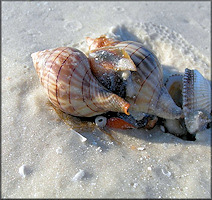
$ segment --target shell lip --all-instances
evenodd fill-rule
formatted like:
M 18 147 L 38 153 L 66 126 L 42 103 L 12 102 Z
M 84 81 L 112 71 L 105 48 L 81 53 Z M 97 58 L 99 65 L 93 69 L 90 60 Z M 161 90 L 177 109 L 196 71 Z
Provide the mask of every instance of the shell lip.
M 130 105 L 128 102 L 124 107 L 124 112 L 126 115 L 130 115 L 129 111 Z

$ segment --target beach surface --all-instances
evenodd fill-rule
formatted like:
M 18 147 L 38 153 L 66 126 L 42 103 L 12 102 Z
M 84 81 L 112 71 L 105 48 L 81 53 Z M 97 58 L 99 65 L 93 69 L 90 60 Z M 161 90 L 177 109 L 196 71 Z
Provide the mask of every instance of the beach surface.
M 211 198 L 211 127 L 197 134 L 195 141 L 187 141 L 165 132 L 163 127 L 157 126 L 150 130 L 142 129 L 123 130 L 115 129 L 109 129 L 104 132 L 92 123 L 84 123 L 77 127 L 77 122 L 68 126 L 48 103 L 48 99 L 40 83 L 32 62 L 31 54 L 37 51 L 65 46 L 75 47 L 86 53 L 88 49 L 85 41 L 86 37 L 96 38 L 103 35 L 121 40 L 128 40 L 139 41 L 154 52 L 162 64 L 164 73 L 164 80 L 170 75 L 178 73 L 184 74 L 185 68 L 198 70 L 206 79 L 211 80 L 211 65 L 210 61 L 211 49 L 210 45 L 211 9 L 211 3 L 196 1 L 176 2 L 166 1 L 162 2 L 146 1 L 124 2 L 120 1 L 64 2 L 45 1 L 25 2 L 6 2 L 2 3 L 2 134 L 1 138 L 2 156 L 2 185 L 1 192 L 2 198 Z

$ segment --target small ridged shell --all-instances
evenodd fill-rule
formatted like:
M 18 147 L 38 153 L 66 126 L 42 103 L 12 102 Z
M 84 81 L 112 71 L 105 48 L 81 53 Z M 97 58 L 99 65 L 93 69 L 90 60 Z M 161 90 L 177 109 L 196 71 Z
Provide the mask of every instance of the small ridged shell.
M 173 75 L 169 77 L 165 83 L 165 85 L 170 94 L 177 105 L 183 108 L 184 119 L 176 120 L 166 120 L 164 124 L 170 133 L 177 135 L 182 135 L 187 134 L 187 131 L 192 134 L 205 129 L 207 124 L 211 121 L 211 87 L 209 83 L 197 70 L 193 70 L 185 69 L 185 75 Z
M 204 129 L 206 126 L 211 120 L 211 87 L 209 81 L 204 78 L 198 70 L 190 70 L 186 68 L 185 73 L 183 79 L 183 109 L 185 120 L 186 126 L 190 133 L 195 133 L 196 131 Z
M 88 60 L 86 56 L 80 51 L 74 48 L 65 47 L 58 48 L 47 50 L 37 52 L 32 54 L 33 63 L 41 82 L 45 89 L 50 101 L 57 107 L 61 110 L 69 114 L 76 116 L 88 117 L 98 115 L 104 113 L 108 111 L 121 112 L 127 113 L 129 105 L 125 100 L 114 94 L 109 91 L 100 84 L 91 72 Z
M 137 68 L 137 72 L 133 72 L 131 77 L 133 84 L 129 85 L 130 89 L 127 90 L 132 92 L 126 95 L 129 97 L 125 99 L 131 104 L 130 109 L 135 111 L 148 113 L 151 114 L 156 115 L 163 118 L 171 119 L 180 118 L 183 110 L 176 105 L 171 97 L 168 92 L 163 83 L 163 71 L 161 66 L 156 56 L 151 51 L 144 47 L 141 43 L 130 41 L 123 41 L 114 46 L 124 49 L 129 55 L 135 64 Z

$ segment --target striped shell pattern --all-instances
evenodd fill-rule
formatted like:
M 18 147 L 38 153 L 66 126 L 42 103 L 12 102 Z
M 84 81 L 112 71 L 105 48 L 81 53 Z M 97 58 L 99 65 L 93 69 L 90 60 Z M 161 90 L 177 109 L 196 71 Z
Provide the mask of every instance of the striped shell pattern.
M 134 93 L 126 96 L 129 96 L 125 99 L 131 104 L 130 110 L 140 111 L 158 116 L 164 118 L 172 119 L 181 117 L 182 111 L 174 102 L 168 92 L 163 83 L 163 71 L 160 63 L 154 53 L 150 51 L 146 48 L 140 43 L 131 41 L 123 41 L 115 46 L 125 50 L 129 55 L 135 64 L 137 68 L 137 72 L 132 72 L 131 76 L 133 85 L 134 86 L 129 88 L 134 88 Z
M 69 114 L 76 116 L 90 117 L 104 113 L 108 111 L 121 112 L 128 114 L 129 103 L 120 97 L 112 93 L 102 86 L 96 79 L 91 72 L 88 60 L 86 56 L 80 51 L 74 48 L 66 47 L 62 47 L 53 49 L 36 52 L 31 55 L 33 60 L 34 65 L 41 82 L 48 96 L 50 101 L 57 107 L 61 110 Z
M 94 63 L 90 62 L 93 54 L 92 49 L 87 59 L 84 53 L 74 48 L 68 47 L 63 47 L 41 51 L 32 54 L 33 63 L 42 84 L 51 102 L 62 111 L 75 116 L 89 117 L 102 114 L 109 111 L 120 112 L 127 114 L 131 111 L 142 112 L 151 114 L 165 118 L 171 119 L 180 118 L 183 110 L 177 106 L 174 102 L 163 84 L 163 73 L 162 68 L 157 58 L 154 54 L 139 43 L 130 41 L 118 42 L 111 41 L 105 44 L 113 45 L 114 50 L 111 54 L 104 54 L 116 57 L 109 60 L 118 63 L 117 67 L 109 71 L 114 78 L 109 81 L 115 81 L 117 75 L 121 82 L 112 87 L 118 87 L 119 92 L 115 93 L 101 83 L 99 75 L 95 76 L 93 72 L 99 70 L 100 65 L 107 68 L 112 64 L 105 60 L 95 65 L 95 61 L 99 61 L 99 57 L 93 57 Z M 124 53 L 117 61 L 116 53 Z M 108 49 L 103 47 L 97 47 L 102 51 L 108 51 Z M 120 90 L 127 90 L 121 95 L 119 95 Z M 123 68 L 120 63 L 128 63 Z M 91 47 L 95 49 L 95 44 Z

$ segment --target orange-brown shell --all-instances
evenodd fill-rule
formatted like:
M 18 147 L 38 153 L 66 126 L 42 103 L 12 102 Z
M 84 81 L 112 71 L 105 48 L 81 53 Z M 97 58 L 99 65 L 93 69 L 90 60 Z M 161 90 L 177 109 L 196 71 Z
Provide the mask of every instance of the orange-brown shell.
M 91 50 L 97 49 L 103 47 L 109 46 L 113 46 L 118 43 L 121 42 L 116 40 L 115 40 L 111 38 L 107 38 L 105 37 L 107 36 L 103 35 L 98 38 L 93 39 L 89 37 L 86 37 L 86 41 L 90 51 Z
M 91 72 L 88 60 L 86 56 L 80 51 L 74 48 L 66 47 L 61 47 L 59 48 L 51 49 L 37 52 L 32 54 L 33 63 L 41 82 L 45 89 L 50 101 L 58 108 L 66 113 L 76 116 L 89 117 L 97 115 L 104 113 L 108 111 L 121 112 L 128 114 L 128 109 L 130 104 L 120 97 L 112 93 L 102 86 L 96 79 Z
M 137 128 L 131 124 L 127 122 L 123 119 L 116 117 L 111 117 L 113 118 L 109 118 L 107 121 L 107 124 L 106 125 L 111 128 L 122 129 L 128 129 Z

